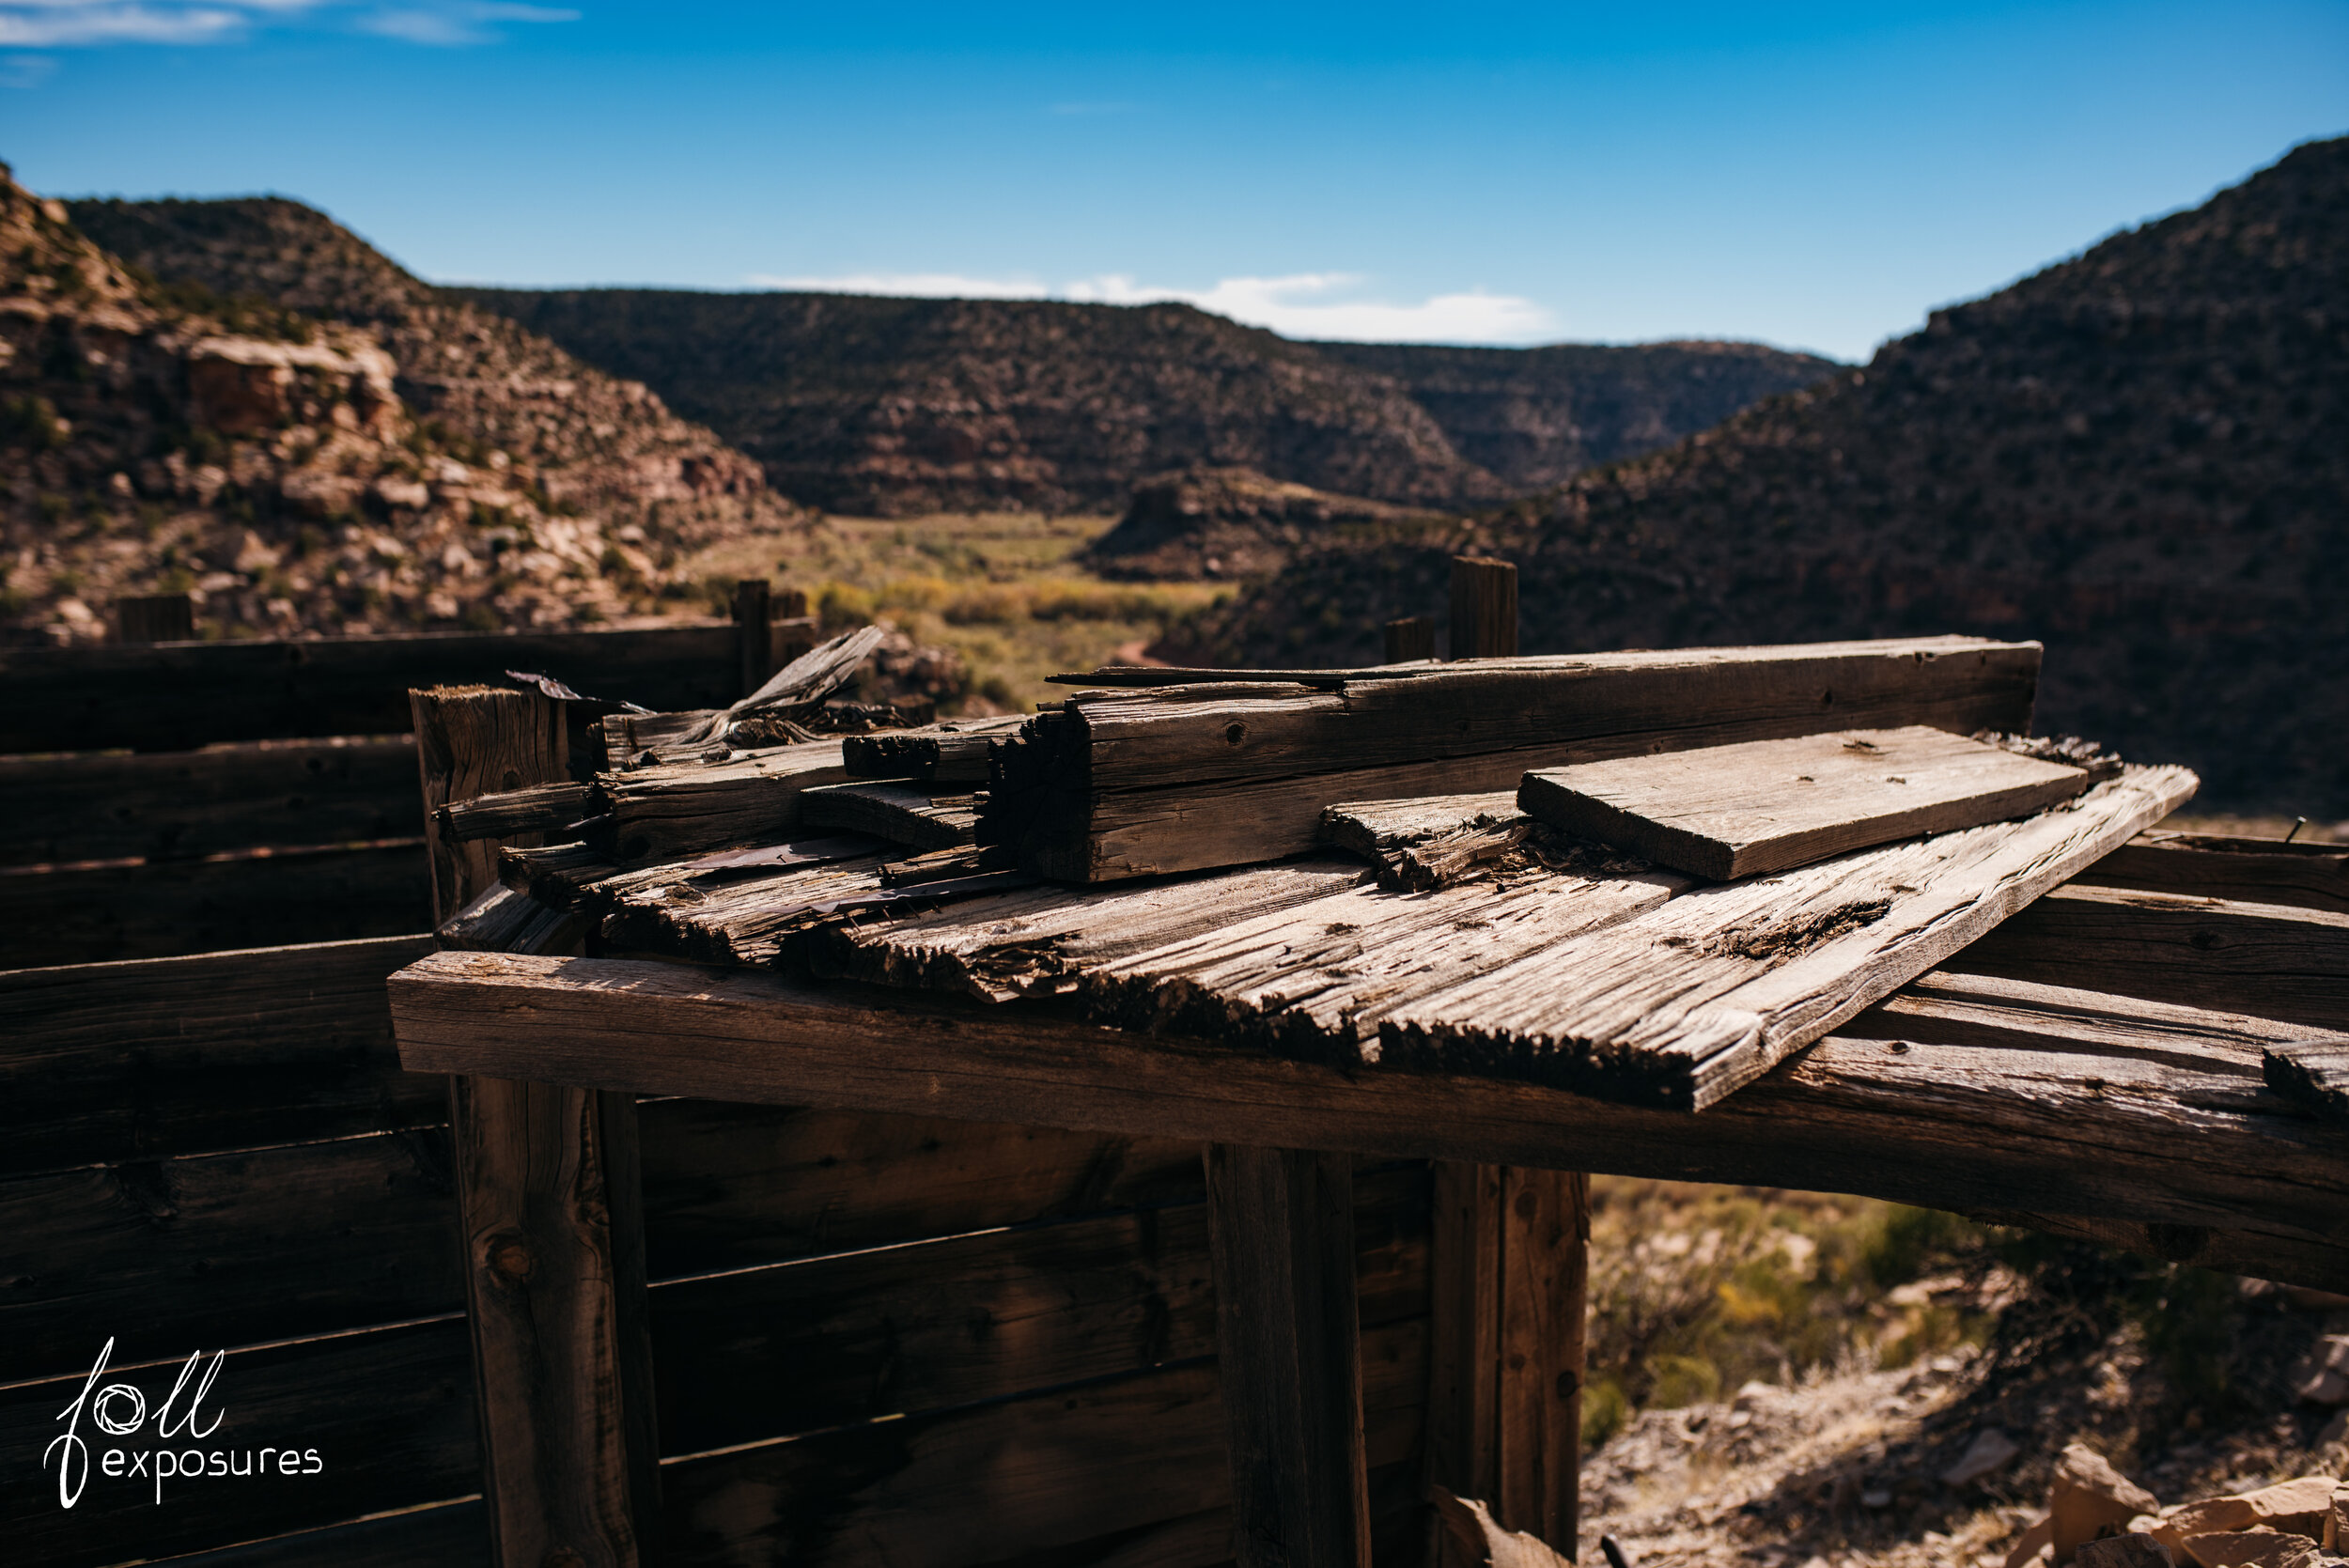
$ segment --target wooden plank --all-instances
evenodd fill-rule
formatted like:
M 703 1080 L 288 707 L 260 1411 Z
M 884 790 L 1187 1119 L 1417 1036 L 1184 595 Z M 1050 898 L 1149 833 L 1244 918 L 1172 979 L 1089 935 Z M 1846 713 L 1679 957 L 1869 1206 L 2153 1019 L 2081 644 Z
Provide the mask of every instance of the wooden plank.
M 1528 815 L 1563 831 L 1716 881 L 1765 875 L 1918 835 L 1947 832 L 2032 815 L 2077 795 L 2092 782 L 2088 772 L 1924 726 L 1849 730 L 1529 772 L 1518 789 L 1518 805 Z
M 272 1473 L 163 1482 L 158 1505 L 150 1454 L 161 1447 L 184 1452 L 189 1441 L 160 1442 L 152 1418 L 135 1436 L 105 1437 L 86 1415 L 77 1432 L 99 1460 L 109 1446 L 149 1458 L 147 1475 L 108 1476 L 97 1467 L 71 1510 L 61 1508 L 54 1462 L 39 1468 L 41 1454 L 65 1428 L 57 1418 L 80 1394 L 113 1326 L 94 1323 L 85 1327 L 86 1348 L 71 1374 L 0 1389 L 0 1451 L 23 1457 L 17 1481 L 0 1492 L 0 1522 L 13 1560 L 36 1564 L 141 1561 L 343 1523 L 359 1516 L 464 1498 L 474 1488 L 477 1465 L 463 1324 L 452 1317 L 288 1343 L 230 1348 L 203 1406 L 205 1426 L 217 1414 L 221 1424 L 196 1446 L 254 1469 L 261 1448 L 319 1453 L 319 1470 L 291 1476 Z M 196 1343 L 165 1320 L 139 1337 L 118 1335 L 108 1379 L 140 1388 L 151 1412 L 161 1405 Z
M 1843 1192 L 1947 1209 L 2002 1208 L 2189 1225 L 2279 1239 L 2338 1260 L 2290 1278 L 2348 1282 L 2349 1136 L 2295 1112 L 2261 1084 L 2260 1047 L 2306 1032 L 2253 1018 L 1982 977 L 1937 975 L 1859 1017 L 1701 1118 L 1487 1078 L 1340 1070 L 1195 1040 L 1127 1034 L 1039 1012 L 643 963 L 441 953 L 395 976 L 390 986 L 403 1059 L 418 1071 L 494 1070 L 633 1091 L 999 1121 L 1038 1121 L 1128 1136 L 1232 1141 L 1245 1136 L 1387 1157 L 1440 1158 Z
M 1019 714 L 980 719 L 952 721 L 912 729 L 842 737 L 844 763 L 850 776 L 861 778 L 916 778 L 928 783 L 983 784 L 987 781 L 989 744 L 1015 734 L 1025 721 Z
M 1377 864 L 1380 886 L 1405 891 L 1424 891 L 1441 886 L 1508 853 L 1524 839 L 1532 823 L 1517 807 L 1515 789 L 1505 791 L 1331 804 L 1323 811 L 1317 832 L 1324 842 L 1351 851 Z
M 1382 628 L 1383 663 L 1390 665 L 1435 660 L 1435 622 L 1431 616 L 1413 616 L 1389 620 Z
M 837 830 L 865 833 L 924 853 L 972 845 L 976 810 L 972 794 L 936 793 L 929 785 L 910 781 L 875 781 L 822 785 L 801 792 L 800 821 L 807 830 Z
M 1235 1544 L 1188 1523 L 1207 1513 L 1231 1514 L 1217 1368 L 1193 1360 L 1127 1377 L 744 1449 L 672 1459 L 665 1467 L 672 1563 L 686 1564 L 775 1560 L 819 1565 L 885 1561 L 902 1568 L 941 1568 L 1059 1559 L 1181 1564 L 1203 1568 L 1229 1560 Z M 1415 1503 L 1415 1452 L 1424 1376 L 1424 1325 L 1412 1321 L 1363 1334 L 1365 1440 L 1387 1507 Z M 1132 1560 L 1112 1555 L 1122 1537 L 1143 1545 L 1149 1525 L 1186 1521 L 1187 1546 L 1165 1543 Z M 1099 1554 L 1076 1549 L 1101 1541 Z
M 1482 1498 L 1499 1495 L 1499 1424 L 1497 1406 L 1501 1375 L 1501 1213 L 1507 1167 L 1439 1159 L 1432 1166 L 1429 1386 L 1425 1437 L 1423 1449 L 1423 1492 L 1432 1496 L 1435 1489 Z M 1478 1568 L 1483 1557 L 1456 1548 L 1450 1535 L 1430 1520 L 1429 1568 Z
M 425 924 L 428 910 L 428 876 L 420 839 L 409 838 L 353 848 L 324 846 L 219 855 L 196 860 L 132 862 L 35 872 L 0 871 L 0 969 L 74 965 L 402 935 Z
M 1507 1074 L 1590 1093 L 1701 1110 L 1719 1101 L 1786 1056 L 1942 960 L 2184 800 L 2197 782 L 2183 768 L 2141 768 L 2103 783 L 2061 811 L 1852 853 L 1774 877 L 1708 886 L 1402 1003 L 1379 1020 L 1382 1058 L 1409 1067 Z
M 739 639 L 739 679 L 738 694 L 746 694 L 758 690 L 775 672 L 774 641 L 770 626 L 770 584 L 768 579 L 742 578 L 737 581 L 731 610 Z
M 1241 1568 L 1370 1568 L 1370 1543 L 1359 1325 L 1355 1292 L 1350 1156 L 1211 1142 L 1205 1155 L 1217 1312 L 1219 1367 L 1231 1472 L 1236 1555 Z
M 442 924 L 433 936 L 441 947 L 479 951 L 558 952 L 576 950 L 584 939 L 592 922 L 576 910 L 552 908 L 525 894 L 498 884 L 482 893 L 457 914 Z
M 1514 564 L 1481 557 L 1454 556 L 1451 563 L 1450 601 L 1450 656 L 1452 660 L 1512 658 L 1518 653 L 1517 572 Z
M 0 757 L 0 865 L 192 857 L 259 846 L 343 844 L 415 834 L 413 752 L 407 736 L 213 746 L 199 751 L 151 754 L 112 753 Z
M 667 764 L 600 777 L 597 796 L 611 820 L 600 829 L 599 842 L 623 862 L 668 859 L 698 851 L 762 842 L 785 835 L 799 822 L 800 793 L 812 786 L 848 782 L 839 740 L 828 739 L 753 752 L 720 764 Z
M 2139 836 L 2081 873 L 2075 882 L 2263 904 L 2283 905 L 2349 913 L 2349 846 L 2199 835 L 2155 831 Z
M 415 686 L 497 679 L 506 669 L 555 675 L 579 691 L 666 710 L 723 706 L 738 695 L 738 639 L 730 622 L 713 621 L 628 630 L 440 634 L 290 641 L 257 640 L 137 646 L 0 649 L 0 680 L 12 699 L 0 716 L 0 752 L 188 749 L 222 741 L 319 736 L 394 734 L 408 729 L 407 690 Z
M 445 1119 L 441 1080 L 400 1071 L 383 989 L 387 974 L 432 950 L 429 938 L 412 935 L 359 941 L 0 972 L 0 1176 L 418 1127 Z
M 446 1133 L 430 1129 L 60 1172 L 0 1180 L 0 1265 L 12 1284 L 0 1309 L 0 1382 L 61 1374 L 88 1360 L 93 1327 L 145 1342 L 164 1333 L 207 1345 L 299 1337 L 456 1311 L 462 1302 Z
M 2277 1042 L 2263 1048 L 2264 1079 L 2271 1088 L 2334 1119 L 2349 1120 L 2349 1039 Z
M 127 644 L 148 644 L 160 643 L 192 641 L 194 637 L 192 597 L 185 593 L 125 597 L 116 599 L 114 608 L 119 643 Z
M 1970 972 L 2077 986 L 2092 986 L 2189 1005 L 2246 1013 L 2328 1029 L 2349 1028 L 2349 991 L 2340 978 L 2349 971 L 2349 915 L 2326 910 L 2076 885 L 2062 887 L 1952 957 L 1951 967 Z
M 489 838 L 518 840 L 575 826 L 590 812 L 588 785 L 564 781 L 484 796 L 442 806 L 435 813 L 437 828 L 449 839 L 459 842 Z
M 340 1568 L 407 1568 L 428 1561 L 439 1568 L 489 1568 L 485 1521 L 479 1499 L 470 1498 L 225 1547 L 190 1556 L 162 1560 L 172 1568 L 304 1568 L 329 1561 Z
M 412 690 L 409 692 L 418 756 L 436 926 L 498 882 L 497 844 L 458 838 L 442 824 L 442 808 L 487 795 L 568 781 L 568 737 L 560 704 L 533 691 L 474 686 Z
M 1206 1203 L 1197 1201 L 988 1234 L 950 1236 L 654 1284 L 649 1298 L 659 1369 L 662 1452 L 692 1452 L 1060 1388 L 1216 1354 L 1216 1326 Z M 1416 1162 L 1358 1174 L 1355 1267 L 1362 1324 L 1375 1327 L 1425 1317 L 1426 1309 L 1426 1166 Z

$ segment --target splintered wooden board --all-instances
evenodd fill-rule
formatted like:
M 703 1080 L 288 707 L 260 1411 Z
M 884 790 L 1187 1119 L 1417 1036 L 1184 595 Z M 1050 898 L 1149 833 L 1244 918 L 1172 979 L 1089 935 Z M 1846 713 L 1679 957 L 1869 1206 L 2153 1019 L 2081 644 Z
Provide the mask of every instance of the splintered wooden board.
M 1488 1072 L 1639 1102 L 1702 1109 L 1718 1101 L 1796 1050 L 1946 957 L 2189 798 L 2198 781 L 2184 768 L 2142 768 L 2094 786 L 2072 803 L 2017 822 L 2000 822 L 1850 853 L 1785 873 L 1702 888 L 1638 916 L 1569 939 L 1392 1010 L 1379 1024 L 1383 1059 L 1428 1070 Z
M 946 794 L 910 780 L 860 782 L 818 786 L 802 791 L 800 798 L 801 822 L 807 829 L 833 829 L 863 832 L 925 852 L 971 845 L 977 814 L 970 793 Z
M 2264 1078 L 2270 1088 L 2332 1119 L 2349 1123 L 2349 1039 L 2338 1037 L 2282 1042 L 2264 1048 Z
M 1517 801 L 1529 815 L 1566 831 L 1717 881 L 1765 875 L 1897 840 L 2029 815 L 2080 793 L 2091 780 L 2084 770 L 2021 755 L 1938 729 L 1917 725 L 1890 729 L 1853 730 L 1598 762 L 1527 773 Z

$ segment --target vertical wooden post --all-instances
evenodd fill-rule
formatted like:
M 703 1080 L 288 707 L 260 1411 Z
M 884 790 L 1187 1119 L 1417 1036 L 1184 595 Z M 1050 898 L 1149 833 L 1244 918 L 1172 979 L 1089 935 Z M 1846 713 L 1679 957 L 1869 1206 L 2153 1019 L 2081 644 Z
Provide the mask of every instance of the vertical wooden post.
M 181 594 L 127 597 L 115 600 L 119 642 L 128 644 L 143 644 L 191 640 L 194 637 L 192 596 Z
M 658 1480 L 633 1096 L 497 1079 L 461 1078 L 451 1080 L 451 1109 L 491 1558 L 498 1568 L 634 1568 L 649 1560 L 658 1527 Z M 561 706 L 535 692 L 466 686 L 412 692 L 438 925 L 495 880 L 495 842 L 445 843 L 431 824 L 437 805 L 567 777 L 568 741 Z
M 1425 1461 L 1427 1486 L 1484 1501 L 1501 1529 L 1535 1535 L 1572 1560 L 1579 1532 L 1579 1423 L 1587 1304 L 1588 1177 L 1575 1172 L 1439 1162 L 1436 1166 L 1430 1400 Z M 1448 1567 L 1467 1561 L 1446 1531 L 1431 1526 L 1434 1560 Z
M 1450 597 L 1450 656 L 1453 660 L 1514 656 L 1518 652 L 1517 570 L 1511 563 L 1477 557 L 1453 557 Z
M 741 696 L 748 697 L 769 679 L 778 667 L 774 662 L 770 616 L 770 584 L 768 579 L 738 579 L 732 609 L 733 618 L 737 626 L 740 665 Z
M 1388 621 L 1383 628 L 1384 662 L 1390 664 L 1422 660 L 1432 660 L 1435 657 L 1435 622 L 1431 616 L 1413 616 Z
M 1237 1556 L 1241 1568 L 1369 1568 L 1369 1533 L 1349 1156 L 1211 1143 L 1206 1150 L 1211 1254 L 1217 1291 L 1220 1379 L 1229 1437 Z

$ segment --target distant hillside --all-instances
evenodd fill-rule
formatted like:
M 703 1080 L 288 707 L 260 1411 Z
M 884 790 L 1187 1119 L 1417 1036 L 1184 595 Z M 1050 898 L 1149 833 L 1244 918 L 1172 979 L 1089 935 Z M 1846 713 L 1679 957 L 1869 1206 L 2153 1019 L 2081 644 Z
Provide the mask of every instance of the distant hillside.
M 1057 510 L 1120 507 L 1139 479 L 1179 467 L 1241 467 L 1318 489 L 1420 507 L 1491 505 L 1598 462 L 1653 448 L 1709 425 L 1763 395 L 1817 380 L 1833 363 L 1741 344 L 1480 350 L 1298 343 L 1179 304 L 1126 307 L 1032 302 L 911 300 L 797 293 L 463 289 L 449 293 L 507 314 L 587 360 L 645 382 L 765 463 L 770 482 L 793 498 L 836 510 L 883 515 L 1008 503 Z
M 2042 637 L 2050 645 L 2040 709 L 2043 727 L 2090 734 L 2136 757 L 2188 762 L 2205 777 L 2205 803 L 2349 817 L 2349 139 L 2309 145 L 2200 208 L 2125 233 L 1983 300 L 1934 314 L 1927 327 L 1818 388 L 1772 399 L 1666 451 L 1575 478 L 1553 501 L 1486 520 L 1480 544 L 1521 562 L 1525 644 L 1531 652 L 1945 631 Z M 1158 650 L 1183 659 L 1348 662 L 1374 657 L 1378 619 L 1440 609 L 1445 549 L 1467 536 L 1455 530 L 1316 555 Z
M 720 533 L 785 523 L 800 515 L 766 489 L 755 464 L 668 411 L 647 390 L 589 367 L 501 318 L 443 301 L 348 232 L 293 202 L 42 202 L 0 173 L 0 636 L 74 640 L 103 636 L 105 606 L 122 594 L 190 590 L 207 636 L 569 624 L 625 616 L 691 589 L 671 571 L 681 553 Z

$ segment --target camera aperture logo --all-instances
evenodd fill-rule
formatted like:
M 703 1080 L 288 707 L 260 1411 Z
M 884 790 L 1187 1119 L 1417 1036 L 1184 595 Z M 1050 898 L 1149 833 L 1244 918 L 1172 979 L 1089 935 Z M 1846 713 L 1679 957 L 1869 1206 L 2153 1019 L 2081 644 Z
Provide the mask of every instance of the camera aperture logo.
M 237 1449 L 202 1446 L 220 1427 L 225 1412 L 207 1405 L 226 1352 L 194 1352 L 180 1368 L 167 1396 L 151 1409 L 146 1391 L 130 1381 L 103 1382 L 117 1343 L 108 1339 L 76 1397 L 56 1418 L 66 1427 L 44 1449 L 42 1467 L 56 1466 L 59 1505 L 70 1510 L 80 1501 L 94 1467 L 103 1477 L 134 1481 L 150 1487 L 154 1503 L 162 1503 L 165 1480 L 318 1475 L 325 1468 L 318 1451 L 272 1447 Z M 100 1446 L 107 1438 L 124 1439 L 121 1443 Z

